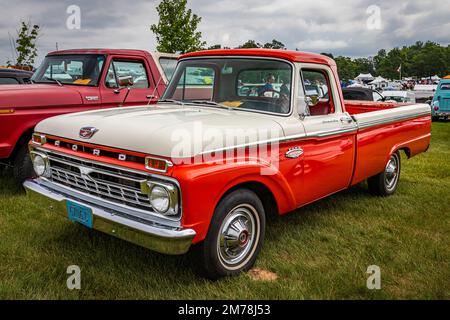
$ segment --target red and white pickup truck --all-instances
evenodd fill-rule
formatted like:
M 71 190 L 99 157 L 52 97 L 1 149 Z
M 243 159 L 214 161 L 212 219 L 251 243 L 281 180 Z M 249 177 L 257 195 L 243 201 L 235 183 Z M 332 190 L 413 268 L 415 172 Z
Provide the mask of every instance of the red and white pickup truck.
M 176 65 L 177 55 L 154 53 L 138 50 L 100 49 L 79 49 L 50 52 L 46 57 L 31 79 L 33 83 L 25 85 L 0 85 L 0 161 L 14 165 L 14 172 L 17 179 L 22 182 L 32 174 L 32 168 L 27 152 L 27 144 L 31 138 L 35 125 L 43 119 L 56 115 L 96 109 L 152 103 L 156 102 L 163 92 Z M 129 86 L 132 90 L 122 90 Z
M 37 178 L 24 182 L 29 197 L 76 222 L 159 252 L 170 254 L 183 254 L 192 248 L 203 275 L 213 278 L 237 274 L 250 268 L 254 263 L 263 243 L 267 216 L 274 214 L 282 215 L 368 179 L 370 192 L 386 197 L 396 190 L 400 175 L 400 152 L 404 151 L 409 158 L 427 150 L 430 144 L 431 112 L 429 105 L 357 102 L 344 103 L 335 62 L 327 57 L 309 53 L 269 50 L 238 50 L 199 51 L 182 56 L 162 100 L 156 105 L 95 111 L 60 116 L 45 120 L 37 125 L 30 149 Z

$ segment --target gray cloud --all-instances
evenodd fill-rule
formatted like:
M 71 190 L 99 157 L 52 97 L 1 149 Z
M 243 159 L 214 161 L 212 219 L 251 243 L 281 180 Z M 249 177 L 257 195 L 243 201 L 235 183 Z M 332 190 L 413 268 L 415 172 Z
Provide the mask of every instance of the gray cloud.
M 450 7 L 437 0 L 403 1 L 381 0 L 352 0 L 348 1 L 310 0 L 222 0 L 218 1 L 204 0 L 189 0 L 189 6 L 203 18 L 200 27 L 205 41 L 212 45 L 218 43 L 233 47 L 238 45 L 251 38 L 262 43 L 277 38 L 292 49 L 348 55 L 353 57 L 373 55 L 381 48 L 389 49 L 393 47 L 411 44 L 418 40 L 424 41 L 431 40 L 447 45 L 450 41 Z M 92 47 L 136 48 L 148 50 L 155 50 L 155 38 L 148 27 L 158 19 L 155 7 L 159 1 L 141 0 L 127 1 L 115 0 L 106 1 L 82 0 L 26 0 L 16 1 L 0 0 L 3 15 L 0 21 L 0 65 L 12 56 L 8 34 L 15 35 L 21 20 L 29 20 L 41 26 L 43 30 L 38 43 L 40 61 L 46 52 L 54 50 L 57 41 L 60 49 Z M 67 14 L 66 8 L 73 4 L 80 6 L 82 18 L 81 30 L 67 30 L 66 25 Z M 381 8 L 381 30 L 371 30 L 367 29 L 367 8 L 373 4 Z

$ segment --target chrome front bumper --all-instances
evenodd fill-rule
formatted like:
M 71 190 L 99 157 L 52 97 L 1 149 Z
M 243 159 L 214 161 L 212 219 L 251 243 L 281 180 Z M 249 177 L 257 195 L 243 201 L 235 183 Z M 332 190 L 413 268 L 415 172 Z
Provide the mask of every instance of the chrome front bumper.
M 169 226 L 165 226 L 140 219 L 132 219 L 126 213 L 122 215 L 119 207 L 115 210 L 110 210 L 106 208 L 89 203 L 85 201 L 80 201 L 75 192 L 73 195 L 60 192 L 49 187 L 39 184 L 37 180 L 26 180 L 23 185 L 26 190 L 29 200 L 44 208 L 68 218 L 66 206 L 66 201 L 69 200 L 80 204 L 91 209 L 93 214 L 93 228 L 113 236 L 161 253 L 175 255 L 186 253 L 189 249 L 196 234 L 195 230 Z

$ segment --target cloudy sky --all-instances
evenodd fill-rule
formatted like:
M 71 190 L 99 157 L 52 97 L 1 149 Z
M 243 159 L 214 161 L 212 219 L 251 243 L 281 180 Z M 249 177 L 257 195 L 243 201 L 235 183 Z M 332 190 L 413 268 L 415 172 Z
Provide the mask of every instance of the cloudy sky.
M 189 0 L 188 4 L 202 19 L 200 26 L 205 41 L 210 45 L 219 43 L 223 45 L 233 47 L 251 39 L 264 43 L 276 38 L 284 43 L 290 49 L 317 52 L 331 52 L 336 55 L 345 55 L 356 57 L 373 55 L 380 49 L 411 44 L 418 40 L 424 41 L 431 40 L 446 45 L 450 44 L 450 8 L 448 1 L 426 0 L 395 1 L 391 0 L 349 0 L 343 1 L 319 0 Z M 0 65 L 12 57 L 10 36 L 15 37 L 21 20 L 28 20 L 41 26 L 43 30 L 38 42 L 39 54 L 38 62 L 42 59 L 46 52 L 54 50 L 57 41 L 60 49 L 91 47 L 132 48 L 154 50 L 156 46 L 155 39 L 149 28 L 152 23 L 156 23 L 158 19 L 155 8 L 160 0 L 135 0 L 131 1 L 115 0 L 102 1 L 98 0 L 0 0 L 2 16 L 0 22 Z M 68 17 L 67 8 L 72 5 L 77 5 L 81 12 L 81 29 L 68 29 L 67 24 Z

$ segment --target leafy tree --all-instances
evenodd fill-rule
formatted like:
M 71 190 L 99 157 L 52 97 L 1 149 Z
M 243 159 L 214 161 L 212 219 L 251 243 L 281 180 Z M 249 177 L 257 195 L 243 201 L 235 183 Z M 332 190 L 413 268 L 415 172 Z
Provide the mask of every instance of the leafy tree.
M 211 50 L 220 49 L 223 47 L 219 44 L 215 44 L 217 45 L 212 45 L 207 48 L 207 50 Z
M 261 48 L 261 44 L 258 43 L 254 40 L 248 40 L 248 41 L 241 45 L 236 48 L 240 48 L 238 49 L 242 48 Z
M 275 39 L 273 39 L 272 42 L 267 42 L 269 43 L 264 44 L 263 48 L 270 49 L 279 49 L 286 50 L 286 49 L 285 45 L 281 42 Z
M 18 38 L 15 40 L 16 44 L 16 50 L 18 54 L 16 65 L 23 67 L 31 67 L 34 63 L 37 56 L 37 52 L 36 43 L 39 33 L 40 29 L 38 25 L 31 25 L 31 22 L 26 23 L 22 21 L 20 30 L 18 32 Z M 11 64 L 10 60 L 7 64 Z
M 158 43 L 157 50 L 162 52 L 173 53 L 179 52 L 184 53 L 195 51 L 202 50 L 206 44 L 206 42 L 202 41 L 202 33 L 196 30 L 202 18 L 195 14 L 193 14 L 191 9 L 187 9 L 187 0 L 162 0 L 157 7 L 157 11 L 159 15 L 159 23 L 151 25 L 150 30 L 156 35 L 157 43 Z

